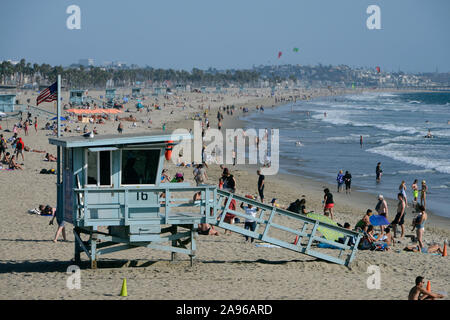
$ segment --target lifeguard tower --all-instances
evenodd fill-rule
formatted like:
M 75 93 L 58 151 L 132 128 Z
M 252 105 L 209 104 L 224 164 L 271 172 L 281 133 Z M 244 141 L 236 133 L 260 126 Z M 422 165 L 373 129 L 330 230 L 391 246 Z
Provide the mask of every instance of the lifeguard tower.
M 113 105 L 115 97 L 116 89 L 110 88 L 112 89 L 106 89 L 105 96 L 106 100 L 108 105 Z
M 184 92 L 188 91 L 186 89 L 186 85 L 178 84 L 177 84 L 175 88 L 177 92 Z
M 70 90 L 69 99 L 70 104 L 75 106 L 78 105 L 83 105 L 86 99 L 86 91 L 84 90 Z
M 1 94 L 0 97 L 0 111 L 3 112 L 14 112 L 14 108 L 16 100 L 16 95 L 14 94 Z
M 75 261 L 80 262 L 82 252 L 86 253 L 92 268 L 96 268 L 100 256 L 114 252 L 142 247 L 170 252 L 173 261 L 175 253 L 188 254 L 192 265 L 196 252 L 196 240 L 199 223 L 207 223 L 287 249 L 332 262 L 347 265 L 354 259 L 360 238 L 358 233 L 297 214 L 219 189 L 212 185 L 191 186 L 187 183 L 161 183 L 161 176 L 165 158 L 170 158 L 169 148 L 183 140 L 192 138 L 190 134 L 169 135 L 129 134 L 125 135 L 107 135 L 88 138 L 81 136 L 54 138 L 49 139 L 50 144 L 56 145 L 60 155 L 57 165 L 57 218 L 73 224 L 75 240 Z M 223 220 L 228 212 L 242 219 L 251 218 L 258 222 L 255 231 L 245 230 L 243 225 L 231 224 Z M 258 216 L 254 219 L 238 209 L 238 203 L 250 204 L 258 209 Z M 344 239 L 343 243 L 327 240 L 323 235 L 325 230 L 336 233 Z M 316 248 L 317 243 L 333 246 L 335 250 Z M 199 195 L 198 199 L 193 199 L 194 194 Z M 233 200 L 236 208 L 230 206 Z
M 137 98 L 137 97 L 141 96 L 141 88 L 132 88 L 132 96 L 133 98 Z
M 161 87 L 155 87 L 153 90 L 153 96 L 157 96 L 161 94 L 162 94 L 163 90 L 163 88 Z

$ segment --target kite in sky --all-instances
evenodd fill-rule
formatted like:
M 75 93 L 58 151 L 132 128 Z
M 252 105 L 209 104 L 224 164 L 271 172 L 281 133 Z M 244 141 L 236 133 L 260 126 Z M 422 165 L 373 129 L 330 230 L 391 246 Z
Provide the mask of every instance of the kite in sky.
M 381 70 L 379 66 L 377 66 L 376 69 L 379 74 Z
M 281 50 L 278 54 L 278 58 L 280 58 L 282 54 Z
M 299 52 L 299 48 L 294 47 L 293 50 L 295 52 Z

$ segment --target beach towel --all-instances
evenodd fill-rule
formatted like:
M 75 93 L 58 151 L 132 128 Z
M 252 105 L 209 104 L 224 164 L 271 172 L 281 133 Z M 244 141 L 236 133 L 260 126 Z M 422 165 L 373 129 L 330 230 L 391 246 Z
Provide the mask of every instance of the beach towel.
M 324 243 L 320 243 L 316 246 L 319 248 L 323 248 L 336 249 L 341 249 L 337 247 L 329 244 Z

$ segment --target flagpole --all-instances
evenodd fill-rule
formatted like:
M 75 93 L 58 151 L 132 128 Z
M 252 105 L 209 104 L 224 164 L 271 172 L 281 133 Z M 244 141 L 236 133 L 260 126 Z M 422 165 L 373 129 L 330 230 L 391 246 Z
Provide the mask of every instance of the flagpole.
M 58 217 L 60 217 L 60 213 L 62 209 L 60 204 L 61 204 L 61 170 L 61 147 L 57 145 L 57 211 L 56 213 Z M 60 116 L 61 86 L 61 75 L 58 75 L 57 78 L 57 136 L 59 139 L 60 135 L 60 120 L 61 114 Z
M 61 75 L 58 75 L 57 78 L 57 136 L 59 139 L 60 135 L 60 112 L 61 90 Z

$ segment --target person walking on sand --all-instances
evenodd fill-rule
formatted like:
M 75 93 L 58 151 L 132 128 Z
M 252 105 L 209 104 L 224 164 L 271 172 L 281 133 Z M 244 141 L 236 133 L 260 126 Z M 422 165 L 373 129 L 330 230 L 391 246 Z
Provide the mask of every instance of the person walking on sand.
M 258 181 L 258 192 L 262 203 L 264 203 L 264 194 L 265 180 L 265 176 L 261 174 L 261 170 L 259 168 L 257 171 L 257 175 L 259 176 Z
M 346 171 L 345 176 L 344 174 L 344 179 L 346 190 L 346 194 L 350 194 L 351 192 L 351 185 L 352 175 L 348 172 L 350 171 Z
M 423 205 L 424 208 L 426 208 L 426 194 L 428 190 L 428 188 L 425 180 L 422 180 L 421 188 L 420 193 L 421 191 L 421 195 L 420 204 Z
M 376 172 L 376 182 L 379 183 L 380 183 L 383 170 L 382 172 L 381 167 L 381 162 L 379 162 L 377 163 Z
M 25 148 L 22 138 L 18 137 L 20 138 L 17 138 L 15 154 L 16 154 L 17 159 L 19 158 L 19 154 L 23 155 L 22 156 L 22 161 L 24 161 L 24 154 L 23 156 L 24 146 Z
M 416 230 L 417 240 L 419 247 L 419 251 L 420 249 L 421 253 L 424 247 L 423 244 L 424 226 L 427 219 L 427 212 L 426 214 L 425 209 L 422 205 L 418 205 L 418 209 L 420 212 L 418 216 L 414 219 L 413 223 L 413 227 L 412 232 L 415 228 Z
M 44 208 L 44 212 L 53 214 L 52 215 L 52 218 L 49 223 L 49 225 L 53 225 L 54 219 L 56 218 L 58 226 L 58 227 L 57 231 L 53 240 L 53 242 L 57 242 L 60 235 L 62 232 L 63 240 L 66 241 L 67 241 L 65 229 L 65 222 L 63 218 L 57 217 L 56 212 L 56 208 L 53 208 L 47 205 L 45 209 Z
M 118 128 L 117 129 L 119 134 L 122 134 L 123 130 L 123 126 L 122 122 L 119 122 Z
M 333 196 L 330 192 L 328 188 L 327 188 L 325 189 L 324 190 L 324 199 L 323 204 L 324 214 L 325 216 L 328 210 L 331 219 L 333 220 L 333 209 L 334 205 Z
M 408 300 L 434 300 L 444 298 L 444 295 L 436 293 L 429 291 L 424 288 L 424 279 L 422 276 L 418 276 L 415 281 L 416 285 L 412 288 L 411 289 L 408 296 Z
M 398 237 L 397 236 L 397 225 L 401 225 L 401 233 L 400 240 L 402 240 L 404 236 L 404 222 L 406 207 L 402 193 L 398 193 L 398 200 L 399 200 L 397 208 L 397 213 L 394 219 L 391 223 L 393 227 L 394 233 L 394 238 Z
M 340 170 L 338 173 L 336 180 L 337 180 L 337 190 L 338 194 L 343 188 L 344 182 L 344 177 L 343 170 Z
M 35 131 L 37 134 L 38 130 L 38 121 L 36 116 L 34 119 L 34 125 Z

